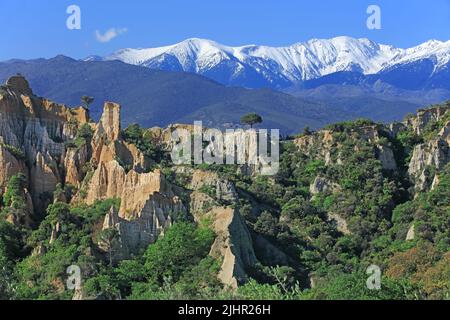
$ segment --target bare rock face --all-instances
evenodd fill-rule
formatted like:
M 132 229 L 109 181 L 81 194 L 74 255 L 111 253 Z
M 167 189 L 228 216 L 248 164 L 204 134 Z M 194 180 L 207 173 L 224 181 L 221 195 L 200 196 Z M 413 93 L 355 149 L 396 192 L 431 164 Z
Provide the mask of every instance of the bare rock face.
M 381 145 L 377 145 L 377 157 L 380 161 L 382 165 L 383 169 L 389 170 L 393 170 L 393 171 L 397 170 L 397 165 L 395 159 L 394 154 L 391 148 L 387 146 Z
M 337 184 L 332 182 L 322 177 L 316 177 L 314 181 L 310 186 L 310 193 L 313 195 L 320 194 L 318 193 L 323 193 L 339 191 L 342 188 Z
M 19 160 L 8 151 L 4 146 L 0 144 L 0 186 L 6 186 L 10 178 L 15 175 L 22 172 L 26 172 L 26 167 L 23 161 Z
M 96 124 L 91 146 L 92 150 L 92 156 L 91 163 L 95 166 L 115 160 L 120 161 L 120 165 L 139 172 L 147 171 L 150 165 L 150 161 L 146 158 L 142 152 L 138 150 L 136 146 L 126 143 L 121 139 L 120 114 L 120 105 L 108 102 L 104 104 L 104 110 L 100 121 L 97 125 Z
M 314 134 L 301 136 L 294 141 L 299 150 L 307 155 L 316 157 L 319 159 L 323 159 L 326 165 L 330 165 L 333 163 L 341 164 L 344 162 L 340 153 L 341 143 L 332 135 L 336 132 L 332 130 L 321 130 Z M 374 125 L 367 126 L 353 129 L 346 133 L 356 141 L 361 140 L 371 143 L 374 147 L 374 154 L 381 163 L 384 169 L 389 170 L 397 170 L 397 166 L 392 148 L 389 144 L 381 143 L 381 139 L 380 130 L 384 130 L 387 133 L 392 132 L 390 129 Z
M 412 127 L 416 134 L 421 135 L 429 122 L 437 122 L 441 120 L 444 116 L 447 111 L 448 113 L 448 108 L 440 107 L 425 109 L 418 111 L 416 116 L 405 120 L 404 125 Z
M 229 163 L 238 164 L 238 169 L 241 174 L 253 176 L 259 174 L 270 175 L 277 170 L 277 163 L 267 155 L 265 157 L 262 150 L 259 149 L 264 138 L 268 144 L 271 141 L 268 132 L 259 131 L 252 129 L 245 130 L 239 129 L 232 132 L 225 132 L 213 129 L 214 133 L 221 136 L 220 140 L 224 142 L 219 144 L 223 147 L 223 161 Z M 155 143 L 165 146 L 166 149 L 170 151 L 176 142 L 172 137 L 173 131 L 180 130 L 190 135 L 198 135 L 199 133 L 194 125 L 173 124 L 166 128 L 153 127 L 147 130 L 147 133 Z M 220 145 L 212 146 L 211 139 L 209 135 L 207 127 L 202 127 L 202 136 L 203 140 L 207 145 L 204 151 L 203 157 L 212 153 L 215 147 Z M 276 144 L 272 144 L 272 151 L 276 150 L 275 149 Z M 239 150 L 235 150 L 235 146 L 240 146 Z
M 258 262 L 253 247 L 252 238 L 244 220 L 238 210 L 231 207 L 225 207 L 217 202 L 226 199 L 232 203 L 237 200 L 237 194 L 235 188 L 230 182 L 220 179 L 216 173 L 203 171 L 199 170 L 195 170 L 192 174 L 192 179 L 189 187 L 195 190 L 191 194 L 190 211 L 194 216 L 195 220 L 198 221 L 205 217 L 211 219 L 216 238 L 210 252 L 210 255 L 223 260 L 220 272 L 218 276 L 220 281 L 227 286 L 234 288 L 247 280 L 246 268 L 253 266 Z M 205 186 L 213 187 L 216 199 L 200 191 Z
M 429 189 L 436 177 L 434 176 L 429 177 L 428 174 L 427 169 L 442 170 L 446 164 L 450 161 L 450 123 L 448 121 L 440 131 L 437 137 L 415 147 L 409 164 L 408 171 L 411 178 L 415 183 L 415 192 L 421 192 Z
M 17 226 L 24 226 L 28 228 L 31 228 L 34 221 L 33 217 L 34 209 L 33 202 L 30 193 L 26 187 L 22 192 L 22 198 L 25 199 L 25 205 L 22 209 L 21 207 L 15 208 L 13 204 L 9 209 L 6 218 L 7 221 Z
M 38 200 L 36 195 L 51 194 L 56 190 L 56 186 L 61 179 L 57 170 L 57 162 L 48 154 L 43 154 L 38 152 L 36 156 L 36 164 L 32 167 L 30 175 L 31 177 L 31 189 L 35 195 L 35 201 L 39 201 Z
M 68 149 L 65 154 L 64 158 L 65 178 L 65 184 L 69 184 L 78 188 L 80 187 L 83 180 L 85 176 L 85 172 L 83 172 L 83 168 L 89 161 L 88 145 L 85 145 L 80 148 L 74 149 Z
M 104 112 L 99 123 L 96 127 L 92 143 L 93 154 L 91 163 L 96 166 L 87 184 L 85 202 L 90 205 L 99 199 L 121 198 L 121 207 L 116 217 L 112 212 L 105 217 L 104 228 L 114 227 L 120 232 L 120 249 L 117 254 L 117 259 L 123 259 L 140 248 L 144 248 L 155 241 L 172 223 L 171 214 L 187 211 L 181 201 L 160 171 L 146 172 L 148 161 L 138 149 L 133 145 L 128 144 L 121 140 L 120 133 L 120 106 L 112 103 L 105 103 Z M 129 172 L 125 170 L 124 165 L 128 166 Z M 76 201 L 81 201 L 79 196 Z
M 110 211 L 108 213 L 105 217 L 102 230 L 118 228 L 116 227 L 120 224 L 120 219 L 118 213 L 114 208 L 115 207 L 111 207 Z
M 268 265 L 275 266 L 288 265 L 292 263 L 292 259 L 285 253 L 277 247 L 264 237 L 260 235 L 257 235 L 254 244 L 255 247 L 259 253 L 258 259 L 259 257 L 263 263 Z
M 156 240 L 159 235 L 163 235 L 165 230 L 172 224 L 172 214 L 176 215 L 180 213 L 185 213 L 186 210 L 180 198 L 173 192 L 172 187 L 165 179 L 160 171 L 158 170 L 153 172 L 142 174 L 131 171 L 127 175 L 121 197 L 122 201 L 118 216 L 124 221 L 123 229 L 126 234 L 125 239 L 126 244 L 132 250 L 139 247 L 145 247 Z
M 119 139 L 120 135 L 120 105 L 114 103 L 106 102 L 104 105 L 103 113 L 99 122 L 95 127 L 94 136 L 93 135 L 92 146 L 93 154 L 92 156 L 94 164 L 98 164 L 102 161 L 104 162 L 108 161 L 104 158 L 111 158 L 107 160 L 111 160 L 115 156 L 114 151 L 109 149 L 114 148 L 110 145 Z
M 304 153 L 309 156 L 315 156 L 324 159 L 326 165 L 330 165 L 333 161 L 332 156 L 337 158 L 337 163 L 340 163 L 340 154 L 332 154 L 334 149 L 335 151 L 339 144 L 333 136 L 333 131 L 329 130 L 323 130 L 311 135 L 306 135 L 296 138 L 294 142 L 298 149 Z M 320 148 L 316 147 L 320 145 Z
M 29 181 L 29 188 L 35 211 L 43 211 L 51 198 L 57 184 L 63 182 L 61 171 L 63 166 L 65 149 L 64 142 L 74 138 L 78 125 L 89 119 L 87 111 L 82 108 L 72 109 L 46 99 L 35 97 L 25 78 L 19 75 L 9 78 L 4 89 L 0 90 L 0 141 L 3 146 L 1 158 L 5 160 L 0 179 L 0 187 L 4 188 L 11 175 L 21 172 L 27 176 Z M 7 149 L 9 154 L 5 153 L 3 149 Z
M 236 190 L 233 184 L 226 180 L 220 178 L 216 173 L 198 170 L 192 171 L 192 178 L 190 186 L 193 190 L 197 190 L 202 187 L 205 186 L 213 187 L 216 199 L 225 201 L 230 202 L 235 202 L 238 198 Z
M 388 125 L 388 127 L 390 136 L 393 137 L 397 136 L 398 134 L 399 133 L 406 128 L 406 124 L 399 122 L 395 122 Z
M 115 198 L 119 197 L 122 193 L 126 175 L 125 171 L 115 159 L 106 163 L 100 163 L 97 168 L 94 172 L 91 178 L 87 188 L 87 195 L 85 201 L 88 204 L 93 204 L 97 200 L 104 200 L 110 198 Z
M 130 258 L 132 254 L 154 242 L 165 233 L 177 217 L 190 213 L 197 223 L 206 217 L 217 235 L 210 251 L 210 255 L 222 261 L 219 278 L 225 285 L 234 288 L 247 280 L 246 270 L 258 263 L 251 235 L 244 219 L 236 208 L 238 193 L 233 183 L 221 177 L 216 173 L 181 166 L 174 170 L 187 176 L 188 180 L 184 189 L 169 182 L 160 170 L 150 170 L 150 162 L 137 147 L 124 141 L 121 136 L 120 115 L 120 105 L 109 102 L 105 103 L 103 114 L 98 124 L 91 123 L 88 112 L 83 108 L 72 109 L 35 96 L 24 78 L 16 75 L 7 81 L 7 88 L 0 88 L 0 188 L 3 192 L 10 178 L 17 173 L 24 173 L 28 179 L 28 185 L 24 192 L 28 213 L 42 211 L 50 199 L 58 184 L 64 186 L 73 185 L 79 192 L 71 199 L 72 203 L 92 204 L 97 200 L 121 198 L 120 208 L 110 210 L 103 220 L 103 229 L 117 229 L 119 237 L 114 253 L 114 261 Z M 422 134 L 429 121 L 441 121 L 445 112 L 439 109 L 432 111 L 424 111 L 416 118 L 388 129 L 377 125 L 372 125 L 348 131 L 351 138 L 368 142 L 373 146 L 374 155 L 379 159 L 384 169 L 391 170 L 397 169 L 392 147 L 381 130 L 392 135 L 409 125 Z M 430 177 L 426 177 L 426 170 L 428 166 L 440 170 L 450 160 L 450 124 L 446 123 L 437 137 L 415 148 L 408 171 L 418 189 L 428 188 Z M 344 164 L 345 160 L 340 152 L 340 142 L 332 130 L 322 130 L 315 134 L 301 137 L 294 141 L 299 149 L 313 158 L 323 159 L 326 164 Z M 257 249 L 274 258 L 273 263 L 289 264 L 288 257 L 264 238 L 255 237 Z M 180 128 L 192 133 L 192 125 L 173 125 L 166 129 L 154 128 L 148 131 L 157 142 L 170 145 L 172 131 Z M 310 186 L 311 194 L 340 192 L 340 186 L 320 176 Z M 78 147 L 69 148 L 67 142 L 73 142 L 82 124 L 89 124 L 94 132 L 91 142 Z M 328 219 L 336 221 L 338 229 L 345 234 L 350 234 L 346 220 L 339 214 L 329 212 Z M 256 150 L 256 137 L 243 137 L 238 135 L 233 138 L 248 150 Z M 20 222 L 14 214 L 7 218 L 13 223 L 29 225 L 32 221 L 32 214 L 25 214 Z M 51 241 L 55 241 L 61 232 L 61 225 L 55 225 L 52 230 Z M 241 170 L 247 174 L 255 174 L 258 168 L 241 166 Z M 431 177 L 434 186 L 439 183 L 439 175 Z M 83 298 L 82 292 L 77 292 L 74 297 Z M 410 230 L 408 238 L 413 237 L 414 229 Z M 250 156 L 249 151 L 244 156 Z
M 122 199 L 119 212 L 112 211 L 105 217 L 103 229 L 115 228 L 119 231 L 120 237 L 120 249 L 117 253 L 119 260 L 127 257 L 132 253 L 141 248 L 145 248 L 156 240 L 172 224 L 172 219 L 171 214 L 181 213 L 185 213 L 186 209 L 179 197 L 175 195 L 171 188 L 170 184 L 167 183 L 159 170 L 158 171 L 142 174 L 131 171 L 124 177 L 120 184 L 121 188 L 112 191 L 106 187 L 103 192 L 112 192 Z M 110 194 L 110 198 L 114 194 Z
M 252 239 L 243 219 L 239 212 L 231 208 L 216 208 L 210 213 L 214 220 L 214 230 L 217 236 L 215 241 L 211 249 L 211 255 L 223 259 L 222 266 L 218 276 L 222 283 L 232 288 L 237 288 L 238 284 L 244 283 L 247 279 L 245 268 L 253 265 L 257 263 L 256 256 L 253 249 Z
M 109 102 L 105 102 L 103 113 L 99 123 L 98 124 L 96 133 L 94 137 L 103 137 L 110 141 L 118 140 L 120 136 L 121 125 L 120 124 L 120 105 L 115 103 Z
M 350 235 L 351 233 L 350 229 L 348 228 L 348 224 L 346 220 L 340 215 L 335 213 L 329 213 L 328 216 L 329 220 L 332 220 L 336 222 L 336 226 L 338 231 L 345 235 Z
M 60 234 L 61 230 L 61 226 L 59 222 L 57 222 L 55 226 L 53 226 L 51 233 L 50 241 L 49 242 L 50 244 L 54 242 L 58 237 Z
M 406 241 L 410 241 L 415 239 L 415 227 L 413 224 L 409 229 L 406 236 Z
M 134 171 L 129 172 L 126 177 L 122 194 L 122 204 L 120 214 L 123 218 L 132 219 L 138 218 L 142 212 L 143 208 L 148 204 L 149 197 L 158 193 L 172 199 L 176 197 L 169 184 L 165 179 L 160 170 L 156 170 L 153 172 L 140 174 Z
M 431 190 L 435 190 L 435 188 L 439 185 L 440 181 L 440 177 L 437 173 L 434 178 L 431 186 Z
M 12 88 L 18 92 L 24 95 L 30 96 L 34 95 L 31 89 L 27 80 L 23 77 L 19 75 L 16 76 L 13 76 L 8 79 L 6 83 L 7 86 Z
M 71 109 L 34 96 L 25 78 L 18 76 L 8 80 L 8 88 L 0 92 L 0 186 L 4 187 L 12 175 L 21 172 L 29 177 L 30 192 L 26 192 L 31 206 L 36 205 L 37 210 L 44 210 L 47 203 L 41 199 L 47 197 L 50 202 L 57 185 L 73 185 L 79 191 L 72 199 L 73 203 L 93 204 L 97 200 L 112 198 L 121 198 L 121 207 L 116 211 L 113 207 L 104 219 L 103 229 L 116 228 L 119 234 L 119 240 L 113 256 L 116 261 L 127 258 L 139 249 L 146 247 L 164 234 L 176 217 L 187 214 L 187 210 L 180 198 L 180 189 L 167 181 L 160 170 L 149 171 L 149 161 L 136 147 L 121 140 L 120 105 L 109 102 L 105 103 L 103 114 L 98 124 L 91 123 L 87 111 L 83 108 Z M 227 285 L 234 288 L 248 277 L 244 270 L 257 262 L 249 231 L 239 212 L 231 207 L 237 200 L 237 193 L 233 184 L 210 172 L 192 171 L 192 189 L 191 212 L 197 221 L 206 215 L 213 219 L 213 227 L 217 236 L 209 254 L 224 260 L 219 277 Z M 74 140 L 81 125 L 88 123 L 95 130 L 91 143 L 76 147 L 69 147 L 65 144 Z M 157 139 L 168 139 L 175 126 L 155 133 Z M 56 224 L 52 230 L 51 241 L 55 241 L 60 233 L 60 226 Z M 211 196 L 200 191 L 204 185 L 215 190 Z

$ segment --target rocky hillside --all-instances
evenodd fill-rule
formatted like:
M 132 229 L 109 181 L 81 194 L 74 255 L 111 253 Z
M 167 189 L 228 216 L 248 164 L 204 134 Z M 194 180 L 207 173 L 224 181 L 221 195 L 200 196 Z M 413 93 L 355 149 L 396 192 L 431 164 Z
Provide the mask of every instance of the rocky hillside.
M 166 299 L 187 298 L 296 299 L 300 298 L 443 299 L 449 295 L 450 199 L 450 108 L 448 104 L 420 111 L 403 122 L 385 126 L 365 120 L 335 124 L 317 132 L 307 131 L 292 141 L 283 141 L 280 172 L 274 177 L 260 176 L 243 167 L 210 165 L 174 166 L 168 156 L 168 135 L 177 127 L 144 129 L 136 125 L 122 129 L 120 105 L 110 102 L 104 104 L 103 113 L 98 123 L 91 121 L 88 110 L 81 108 L 72 109 L 35 96 L 24 77 L 14 75 L 0 90 L 0 185 L 2 197 L 0 234 L 0 299 Z M 375 263 L 383 270 L 382 291 L 367 290 L 365 268 Z M 81 286 L 72 291 L 66 285 L 68 266 L 78 266 L 81 271 Z

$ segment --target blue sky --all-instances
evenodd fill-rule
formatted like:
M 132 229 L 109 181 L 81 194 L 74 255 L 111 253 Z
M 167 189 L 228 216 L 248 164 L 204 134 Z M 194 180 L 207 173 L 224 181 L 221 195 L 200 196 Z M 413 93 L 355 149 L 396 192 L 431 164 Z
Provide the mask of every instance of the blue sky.
M 172 44 L 191 37 L 207 38 L 229 45 L 260 44 L 276 46 L 288 45 L 313 38 L 328 38 L 341 35 L 347 35 L 355 37 L 366 37 L 375 41 L 402 47 L 409 47 L 431 39 L 450 40 L 450 0 L 312 0 L 239 0 L 166 0 L 162 1 L 146 0 L 0 0 L 0 19 L 2 27 L 0 46 L 0 59 L 51 57 L 61 53 L 78 59 L 93 54 L 104 55 L 125 47 L 151 47 Z M 380 6 L 382 15 L 382 30 L 369 30 L 366 26 L 366 9 L 371 3 Z M 66 29 L 67 7 L 74 4 L 81 8 L 81 30 L 70 30 Z M 101 36 L 112 27 L 121 34 L 107 42 L 99 42 L 95 35 L 97 30 Z

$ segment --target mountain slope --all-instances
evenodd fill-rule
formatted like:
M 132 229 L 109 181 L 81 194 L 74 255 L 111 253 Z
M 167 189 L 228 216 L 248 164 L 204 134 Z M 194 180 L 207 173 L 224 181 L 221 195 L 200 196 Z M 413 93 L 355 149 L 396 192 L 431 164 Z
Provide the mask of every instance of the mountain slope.
M 311 102 L 282 93 L 269 90 L 252 90 L 240 88 L 226 87 L 200 76 L 186 73 L 156 71 L 141 67 L 129 65 L 118 61 L 100 62 L 93 61 L 89 62 L 78 61 L 62 56 L 47 60 L 43 59 L 27 61 L 15 61 L 0 63 L 0 81 L 20 72 L 27 78 L 37 94 L 47 96 L 55 101 L 62 101 L 74 106 L 80 104 L 81 95 L 89 95 L 95 97 L 95 102 L 91 107 L 91 115 L 95 118 L 99 118 L 102 102 L 107 101 L 116 101 L 123 106 L 123 124 L 136 122 L 146 126 L 163 126 L 186 119 L 208 120 L 212 114 L 217 121 L 209 121 L 207 125 L 222 126 L 226 124 L 238 124 L 241 116 L 250 111 L 257 112 L 267 119 L 266 126 L 280 128 L 285 134 L 300 130 L 307 125 L 315 128 L 338 119 L 348 119 L 352 116 L 339 111 L 330 112 L 325 105 Z M 204 115 L 197 119 L 198 114 Z M 230 112 L 233 108 L 237 112 Z

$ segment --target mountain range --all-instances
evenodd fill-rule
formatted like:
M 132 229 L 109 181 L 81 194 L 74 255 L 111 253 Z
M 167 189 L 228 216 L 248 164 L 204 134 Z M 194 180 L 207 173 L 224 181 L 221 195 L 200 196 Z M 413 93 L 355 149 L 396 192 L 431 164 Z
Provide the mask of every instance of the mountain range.
M 315 39 L 285 47 L 275 47 L 252 45 L 236 47 L 226 46 L 210 40 L 192 38 L 173 45 L 155 48 L 139 49 L 122 49 L 104 57 L 92 56 L 85 60 L 119 60 L 129 64 L 137 65 L 159 70 L 188 72 L 202 75 L 226 85 L 241 86 L 251 88 L 269 87 L 275 89 L 284 89 L 332 74 L 344 72 L 361 75 L 378 75 L 369 77 L 370 82 L 379 80 L 394 85 L 400 88 L 416 90 L 421 89 L 450 88 L 449 75 L 450 41 L 444 42 L 432 40 L 411 48 L 403 49 L 388 45 L 376 43 L 368 39 L 359 39 L 343 36 L 330 39 Z
M 248 112 L 256 112 L 263 116 L 266 128 L 280 128 L 283 133 L 292 133 L 300 131 L 304 126 L 318 128 L 336 119 L 348 119 L 349 115 L 337 110 L 332 115 L 326 105 L 268 89 L 258 89 L 254 90 L 237 87 L 228 87 L 201 76 L 189 73 L 158 71 L 114 61 L 85 62 L 76 60 L 63 56 L 58 56 L 52 59 L 18 60 L 0 63 L 0 82 L 19 72 L 29 80 L 35 94 L 48 97 L 57 102 L 64 102 L 71 106 L 79 106 L 83 95 L 93 96 L 95 100 L 90 109 L 92 118 L 97 119 L 101 116 L 104 101 L 116 101 L 122 105 L 122 124 L 138 123 L 143 126 L 166 126 L 173 123 L 191 123 L 195 120 L 204 120 L 204 125 L 224 127 L 238 125 L 242 115 Z
M 172 123 L 191 123 L 195 120 L 203 120 L 204 125 L 224 128 L 238 126 L 242 115 L 249 112 L 256 112 L 264 118 L 264 126 L 268 128 L 279 128 L 285 134 L 299 133 L 306 126 L 316 129 L 333 122 L 362 118 L 383 122 L 399 121 L 408 113 L 415 112 L 420 106 L 437 103 L 450 98 L 450 42 L 430 41 L 411 49 L 401 49 L 363 39 L 339 37 L 328 40 L 313 40 L 282 48 L 259 46 L 228 47 L 209 40 L 189 39 L 178 44 L 159 48 L 143 49 L 124 49 L 105 57 L 92 56 L 79 61 L 62 55 L 49 59 L 20 60 L 14 59 L 0 63 L 0 82 L 19 72 L 28 79 L 36 94 L 78 107 L 82 95 L 94 96 L 95 100 L 91 107 L 91 115 L 95 120 L 100 117 L 103 101 L 116 101 L 123 106 L 122 118 L 123 124 L 138 123 L 144 126 L 166 126 Z
M 173 123 L 191 123 L 195 120 L 202 120 L 204 125 L 224 128 L 238 126 L 242 115 L 249 112 L 255 112 L 263 116 L 265 128 L 279 128 L 283 134 L 296 134 L 307 126 L 315 130 L 333 122 L 365 117 L 384 122 L 402 119 L 405 114 L 416 111 L 418 105 L 412 102 L 395 100 L 389 101 L 378 97 L 364 98 L 338 99 L 332 98 L 319 101 L 309 97 L 301 97 L 267 88 L 253 89 L 226 86 L 202 76 L 190 73 L 153 70 L 144 67 L 131 65 L 118 61 L 82 61 L 63 56 L 58 56 L 51 59 L 21 60 L 12 60 L 0 63 L 0 81 L 4 81 L 17 73 L 24 75 L 30 83 L 36 95 L 48 97 L 55 101 L 66 103 L 70 106 L 78 106 L 82 95 L 94 96 L 95 100 L 90 109 L 92 118 L 97 119 L 101 116 L 103 101 L 115 101 L 123 105 L 122 116 L 123 125 L 138 123 L 143 126 L 166 126 Z

